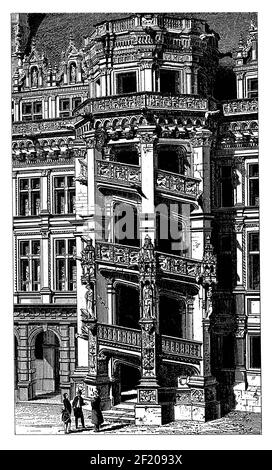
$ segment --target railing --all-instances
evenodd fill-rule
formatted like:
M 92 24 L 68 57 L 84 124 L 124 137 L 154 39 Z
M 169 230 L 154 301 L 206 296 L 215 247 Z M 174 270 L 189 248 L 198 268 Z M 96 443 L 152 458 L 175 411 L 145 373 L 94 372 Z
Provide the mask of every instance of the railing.
M 162 272 L 171 274 L 187 276 L 191 277 L 196 278 L 200 275 L 201 263 L 200 261 L 173 255 L 157 252 L 159 266 Z
M 156 189 L 162 191 L 166 191 L 178 195 L 188 197 L 192 197 L 197 198 L 199 191 L 199 186 L 200 180 L 190 177 L 179 175 L 164 171 L 157 171 L 156 185 Z
M 162 352 L 165 354 L 180 356 L 184 356 L 188 358 L 200 359 L 202 358 L 201 351 L 201 343 L 196 341 L 177 338 L 172 337 L 168 336 L 162 336 Z
M 239 99 L 241 100 L 230 101 L 226 103 L 223 104 L 223 111 L 224 115 L 242 114 L 257 113 L 258 111 L 258 101 L 255 99 Z
M 173 30 L 178 30 L 178 31 L 191 29 L 195 28 L 199 29 L 204 30 L 203 22 L 199 20 L 179 17 L 171 16 L 163 16 L 160 14 L 152 14 L 152 17 L 148 14 L 144 14 L 140 15 L 133 15 L 126 18 L 113 20 L 113 21 L 106 22 L 96 25 L 96 35 L 103 35 L 109 32 L 118 33 L 133 30 L 138 27 L 158 27 Z
M 257 138 L 256 140 L 248 142 L 243 141 L 239 142 L 221 142 L 215 147 L 218 148 L 222 149 L 241 148 L 254 148 L 258 147 L 259 143 Z
M 141 330 L 132 329 L 115 325 L 111 325 L 99 323 L 97 333 L 100 345 L 105 345 L 122 348 L 122 347 L 137 351 L 138 353 L 141 349 Z M 201 342 L 162 335 L 161 337 L 162 345 L 162 351 L 163 355 L 175 357 L 178 361 L 184 358 L 198 361 L 202 359 L 201 349 Z
M 193 95 L 173 95 L 163 96 L 159 93 L 147 92 L 142 93 L 137 93 L 122 95 L 114 95 L 107 97 L 96 98 L 87 100 L 83 103 L 85 112 L 89 112 L 95 114 L 109 112 L 128 111 L 141 110 L 146 107 L 151 109 L 155 109 L 185 111 L 187 110 L 192 111 L 208 111 L 208 100 L 206 99 L 197 97 Z
M 131 183 L 139 183 L 141 180 L 141 171 L 139 166 L 119 163 L 117 162 L 98 160 L 96 166 L 96 175 L 99 180 L 113 180 L 116 182 L 120 182 L 128 184 Z
M 99 324 L 98 327 L 98 336 L 100 343 L 105 344 L 112 344 L 116 346 L 119 345 L 129 347 L 140 350 L 141 346 L 141 332 L 137 330 L 113 325 Z
M 70 126 L 74 124 L 75 118 L 62 119 L 56 118 L 58 119 L 51 119 L 39 121 L 23 122 L 14 122 L 12 125 L 12 135 L 22 134 L 31 135 L 42 132 L 44 133 L 54 131 L 59 131 L 68 130 Z
M 122 265 L 127 267 L 138 268 L 139 247 L 134 247 L 104 242 L 96 242 L 96 260 L 103 261 L 108 263 Z
M 128 246 L 119 244 L 115 244 L 108 242 L 96 242 L 96 260 L 105 262 L 111 264 L 115 264 L 132 268 L 138 270 L 138 262 L 140 249 L 137 247 Z M 156 252 L 159 268 L 164 273 L 185 276 L 196 278 L 200 275 L 201 262 L 200 261 L 160 252 Z

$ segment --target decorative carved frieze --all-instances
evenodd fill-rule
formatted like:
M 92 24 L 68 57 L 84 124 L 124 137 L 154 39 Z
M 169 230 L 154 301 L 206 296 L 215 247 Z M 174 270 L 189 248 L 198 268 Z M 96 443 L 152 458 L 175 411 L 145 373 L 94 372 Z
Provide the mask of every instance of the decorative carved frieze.
M 145 93 L 141 93 L 118 96 L 110 96 L 112 97 L 90 99 L 88 106 L 89 106 L 89 113 L 96 114 L 108 112 L 115 112 L 135 109 L 142 110 L 142 108 L 184 111 L 186 110 L 191 111 L 208 111 L 208 101 L 203 98 L 197 98 L 190 95 L 162 96 L 160 93 L 146 92 Z
M 201 265 L 199 261 L 181 257 L 173 255 L 169 255 L 160 253 L 158 253 L 158 261 L 160 270 L 165 273 L 176 274 L 183 276 L 187 276 L 192 277 L 196 280 L 199 278 Z
M 236 114 L 244 114 L 257 113 L 258 111 L 258 102 L 257 100 L 253 98 L 254 99 L 242 99 L 230 102 L 224 103 L 223 106 L 223 112 L 225 116 Z
M 149 389 L 151 390 L 146 389 L 142 389 L 140 390 L 139 391 L 139 402 L 142 403 L 156 404 L 157 402 L 157 391 L 155 390 Z
M 141 172 L 140 167 L 133 165 L 126 165 L 122 163 L 98 160 L 96 164 L 96 175 L 99 179 L 104 180 L 114 180 L 115 185 L 117 181 L 128 184 L 137 182 L 138 184 L 141 180 Z
M 62 307 L 57 307 L 53 305 L 48 308 L 36 306 L 32 305 L 28 307 L 20 307 L 14 306 L 14 321 L 22 320 L 45 321 L 53 321 L 55 320 L 60 321 L 64 321 L 71 320 L 76 321 L 77 317 L 76 309 L 71 307 L 72 308 Z
M 160 191 L 164 191 L 185 197 L 190 197 L 196 198 L 199 194 L 199 186 L 200 180 L 193 178 L 181 175 L 176 175 L 172 173 L 159 170 L 161 171 L 157 171 L 156 189 Z

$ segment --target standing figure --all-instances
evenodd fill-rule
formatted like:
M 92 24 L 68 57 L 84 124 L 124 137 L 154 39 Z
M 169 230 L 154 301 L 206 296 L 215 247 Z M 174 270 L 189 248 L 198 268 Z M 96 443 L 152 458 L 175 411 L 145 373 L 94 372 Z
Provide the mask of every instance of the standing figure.
M 71 404 L 68 398 L 68 397 L 67 393 L 64 393 L 63 397 L 64 397 L 63 401 L 62 418 L 64 429 L 65 434 L 69 433 L 70 432 L 71 424 Z
M 103 416 L 101 410 L 101 399 L 97 390 L 95 390 L 94 394 L 91 399 L 92 413 L 92 424 L 93 422 L 95 428 L 95 432 L 99 432 L 99 428 L 100 426 L 103 422 L 104 421 Z
M 78 390 L 77 394 L 72 403 L 75 418 L 75 422 L 76 430 L 78 427 L 78 420 L 80 417 L 82 426 L 85 430 L 84 417 L 82 407 L 85 403 L 81 395 L 83 395 L 82 394 L 81 390 Z

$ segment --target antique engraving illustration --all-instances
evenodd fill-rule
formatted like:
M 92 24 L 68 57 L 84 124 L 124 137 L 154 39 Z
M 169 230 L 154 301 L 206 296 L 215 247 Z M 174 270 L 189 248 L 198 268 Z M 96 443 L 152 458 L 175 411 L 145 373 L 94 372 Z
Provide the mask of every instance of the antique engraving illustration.
M 14 320 L 15 432 L 19 434 L 102 433 L 261 434 L 261 365 L 259 237 L 258 94 L 258 30 L 256 13 L 108 13 L 15 13 L 11 14 L 12 160 L 14 256 Z

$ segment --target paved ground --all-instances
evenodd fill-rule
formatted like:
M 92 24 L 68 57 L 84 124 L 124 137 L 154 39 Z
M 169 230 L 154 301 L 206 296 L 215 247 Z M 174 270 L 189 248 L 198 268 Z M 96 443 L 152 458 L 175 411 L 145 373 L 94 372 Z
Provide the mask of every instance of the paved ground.
M 169 434 L 173 435 L 204 434 L 208 435 L 215 434 L 235 434 L 239 435 L 244 434 L 261 434 L 261 415 L 256 413 L 232 412 L 223 418 L 205 423 L 199 423 L 190 421 L 176 422 L 161 426 L 152 427 L 144 426 L 126 425 L 119 423 L 113 423 L 105 422 L 101 429 L 101 434 L 136 434 L 140 435 L 145 434 Z M 16 434 L 37 434 L 41 435 L 46 434 L 64 434 L 61 419 L 61 404 L 55 400 L 45 403 L 41 399 L 30 402 L 17 403 L 15 412 L 16 422 Z M 72 421 L 72 430 L 71 434 L 92 434 L 94 431 L 89 416 L 89 412 L 85 410 L 84 413 L 85 418 L 86 430 L 79 429 L 75 431 L 74 418 Z

